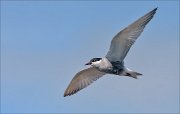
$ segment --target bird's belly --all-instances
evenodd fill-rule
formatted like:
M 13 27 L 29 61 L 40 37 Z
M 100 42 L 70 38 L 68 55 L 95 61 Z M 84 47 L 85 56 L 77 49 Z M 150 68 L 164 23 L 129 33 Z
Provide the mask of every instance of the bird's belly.
M 120 75 L 122 74 L 124 70 L 122 69 L 116 69 L 113 68 L 109 69 L 99 70 L 101 71 L 109 74 Z

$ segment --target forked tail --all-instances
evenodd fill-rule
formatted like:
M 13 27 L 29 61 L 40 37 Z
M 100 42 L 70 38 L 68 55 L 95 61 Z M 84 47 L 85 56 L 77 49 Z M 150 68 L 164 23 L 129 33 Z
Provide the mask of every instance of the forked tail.
M 126 69 L 125 72 L 125 76 L 127 76 L 137 79 L 138 75 L 139 76 L 143 74 L 136 72 L 129 69 Z

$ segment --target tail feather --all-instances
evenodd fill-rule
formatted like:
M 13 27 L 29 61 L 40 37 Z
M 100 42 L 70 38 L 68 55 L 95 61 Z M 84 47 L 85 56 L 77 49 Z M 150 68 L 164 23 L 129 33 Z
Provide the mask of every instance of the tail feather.
M 128 76 L 133 78 L 138 79 L 137 77 L 143 74 L 133 71 L 129 71 L 125 73 L 127 74 L 124 76 Z

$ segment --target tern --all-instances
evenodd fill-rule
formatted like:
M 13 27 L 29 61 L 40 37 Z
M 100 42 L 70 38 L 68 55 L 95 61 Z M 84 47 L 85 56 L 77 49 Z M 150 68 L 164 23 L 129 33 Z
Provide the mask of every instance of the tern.
M 124 59 L 126 56 L 131 47 L 143 31 L 145 27 L 153 17 L 156 12 L 157 8 L 154 9 L 143 16 L 122 30 L 116 35 L 113 38 L 108 52 L 106 56 L 102 58 L 95 58 L 91 59 L 88 63 L 84 64 L 92 66 L 88 68 L 81 71 L 77 73 L 71 81 L 64 93 L 64 97 L 72 95 L 76 93 L 80 90 L 86 87 L 101 77 L 107 74 L 111 74 L 119 76 L 126 76 L 131 77 L 137 79 L 137 76 L 142 75 L 142 74 L 125 67 L 124 63 Z

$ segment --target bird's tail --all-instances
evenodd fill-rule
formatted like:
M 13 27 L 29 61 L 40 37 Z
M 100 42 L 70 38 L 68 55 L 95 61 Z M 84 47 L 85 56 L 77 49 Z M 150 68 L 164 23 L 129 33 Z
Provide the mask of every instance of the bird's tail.
M 127 76 L 137 79 L 138 75 L 139 76 L 143 74 L 136 72 L 129 69 L 128 68 L 125 72 L 125 76 Z

